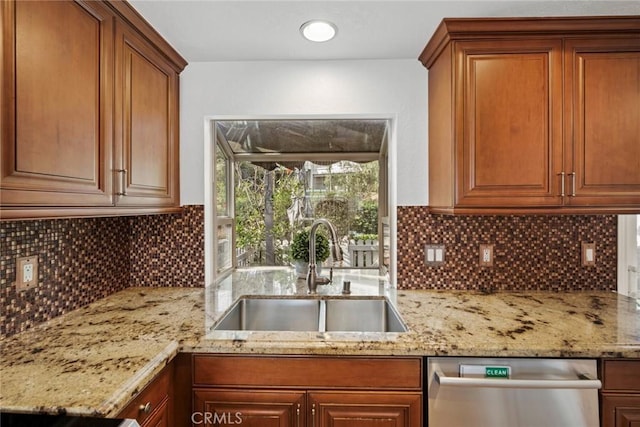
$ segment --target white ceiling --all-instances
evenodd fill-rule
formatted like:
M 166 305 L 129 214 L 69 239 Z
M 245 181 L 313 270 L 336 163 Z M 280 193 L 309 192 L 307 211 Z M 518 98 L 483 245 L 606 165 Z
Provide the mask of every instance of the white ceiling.
M 544 1 L 498 0 L 490 1 L 470 0 L 462 1 L 428 0 L 400 1 L 345 0 L 317 1 L 298 0 L 274 1 L 164 0 L 130 0 L 131 4 L 189 61 L 315 60 L 350 59 L 416 59 L 443 17 L 561 16 L 582 15 L 640 15 L 640 1 L 590 0 L 560 0 Z M 314 43 L 304 40 L 299 33 L 299 26 L 309 19 L 327 19 L 338 25 L 338 36 L 330 42 Z

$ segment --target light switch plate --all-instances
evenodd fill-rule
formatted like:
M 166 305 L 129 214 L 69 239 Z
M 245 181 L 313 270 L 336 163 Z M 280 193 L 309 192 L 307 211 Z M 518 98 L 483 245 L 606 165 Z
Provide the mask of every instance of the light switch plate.
M 36 254 L 35 256 L 22 257 L 16 258 L 16 281 L 15 283 L 17 291 L 22 291 L 30 289 L 36 286 L 38 282 L 38 258 Z
M 445 259 L 445 247 L 443 244 L 435 245 L 431 244 L 427 244 L 425 247 L 425 264 L 428 266 L 439 266 L 444 265 Z
M 595 242 L 581 242 L 581 254 L 582 266 L 595 266 L 596 260 L 596 247 Z

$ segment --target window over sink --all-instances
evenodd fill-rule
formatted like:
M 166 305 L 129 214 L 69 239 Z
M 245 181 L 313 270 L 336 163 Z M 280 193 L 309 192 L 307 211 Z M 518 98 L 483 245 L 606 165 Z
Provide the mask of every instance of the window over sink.
M 389 213 L 393 211 L 389 195 L 389 148 L 392 120 L 388 118 L 362 118 L 285 117 L 257 119 L 235 118 L 212 118 L 206 138 L 207 187 L 205 222 L 210 228 L 205 233 L 207 283 L 214 283 L 238 267 L 292 264 L 289 248 L 296 235 L 316 218 L 322 217 L 330 220 L 338 230 L 345 261 L 338 268 L 375 268 L 383 274 L 391 274 L 391 238 Z

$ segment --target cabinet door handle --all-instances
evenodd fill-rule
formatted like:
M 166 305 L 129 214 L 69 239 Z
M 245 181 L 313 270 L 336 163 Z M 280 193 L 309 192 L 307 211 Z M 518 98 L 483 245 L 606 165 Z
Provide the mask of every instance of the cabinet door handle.
M 558 174 L 561 178 L 561 192 L 560 197 L 565 197 L 565 172 L 562 172 Z
M 146 404 L 141 404 L 139 407 L 140 412 L 142 412 L 146 414 L 150 413 L 152 407 L 151 402 L 147 402 Z
M 120 169 L 116 170 L 117 173 L 121 173 L 121 191 L 116 193 L 116 195 L 123 196 L 127 196 L 126 185 L 126 178 L 127 170 L 125 169 Z
M 296 427 L 300 427 L 300 410 L 301 406 L 298 402 L 296 412 Z
M 316 403 L 312 404 L 312 408 L 311 412 L 312 418 L 312 427 L 315 427 L 315 412 L 316 412 L 315 408 L 315 404 Z
M 572 191 L 570 195 L 571 197 L 575 197 L 576 195 L 576 173 L 574 172 L 569 173 L 569 174 L 572 178 Z

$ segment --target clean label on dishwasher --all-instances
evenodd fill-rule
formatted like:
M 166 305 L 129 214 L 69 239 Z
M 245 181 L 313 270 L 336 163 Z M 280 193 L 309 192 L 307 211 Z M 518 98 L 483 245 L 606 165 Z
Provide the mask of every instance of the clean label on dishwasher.
M 460 377 L 473 377 L 496 378 L 509 378 L 511 374 L 511 366 L 498 366 L 476 365 L 472 365 L 460 364 L 459 367 L 459 371 Z

